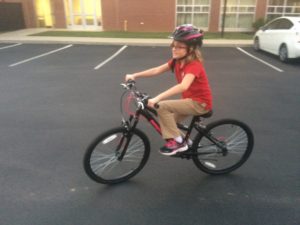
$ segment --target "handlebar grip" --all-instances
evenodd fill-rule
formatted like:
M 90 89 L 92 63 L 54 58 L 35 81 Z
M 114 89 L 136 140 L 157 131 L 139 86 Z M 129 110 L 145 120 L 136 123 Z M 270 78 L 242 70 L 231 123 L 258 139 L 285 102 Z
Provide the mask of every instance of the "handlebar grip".
M 157 103 L 155 103 L 154 106 L 155 109 L 158 109 L 159 108 L 159 104 Z
M 129 81 L 128 79 L 126 83 L 129 84 L 135 84 L 136 83 L 135 80 L 129 79 Z

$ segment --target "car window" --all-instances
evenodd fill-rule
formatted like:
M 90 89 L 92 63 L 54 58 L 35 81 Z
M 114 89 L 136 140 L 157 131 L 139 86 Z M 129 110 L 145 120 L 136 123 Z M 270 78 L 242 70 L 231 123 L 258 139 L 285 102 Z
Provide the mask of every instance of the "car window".
M 281 22 L 280 18 L 279 20 L 276 20 L 272 22 L 268 25 L 267 25 L 266 29 L 269 30 L 279 29 L 278 28 Z
M 293 27 L 293 24 L 290 20 L 286 19 L 281 19 L 279 24 L 277 28 L 278 29 L 289 29 Z

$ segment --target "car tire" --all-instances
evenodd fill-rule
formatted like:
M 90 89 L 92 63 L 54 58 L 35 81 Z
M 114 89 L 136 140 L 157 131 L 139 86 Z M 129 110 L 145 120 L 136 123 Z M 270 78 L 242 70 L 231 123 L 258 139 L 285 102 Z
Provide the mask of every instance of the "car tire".
M 280 46 L 279 53 L 279 57 L 280 61 L 284 62 L 288 62 L 289 59 L 288 54 L 288 50 L 286 45 L 284 44 Z
M 260 50 L 260 46 L 259 39 L 257 36 L 254 40 L 253 46 L 254 50 L 259 51 Z

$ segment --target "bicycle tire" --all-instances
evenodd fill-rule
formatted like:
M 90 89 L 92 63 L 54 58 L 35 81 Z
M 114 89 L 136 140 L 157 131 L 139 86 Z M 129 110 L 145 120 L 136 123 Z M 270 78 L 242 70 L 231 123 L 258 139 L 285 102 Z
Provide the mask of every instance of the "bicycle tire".
M 136 175 L 145 165 L 149 157 L 150 151 L 150 143 L 146 135 L 141 131 L 137 129 L 131 131 L 132 136 L 129 143 L 125 154 L 122 160 L 119 160 L 119 157 L 124 148 L 126 142 L 128 138 L 128 131 L 123 127 L 118 127 L 109 130 L 96 137 L 88 147 L 85 153 L 83 161 L 85 172 L 91 179 L 99 183 L 106 184 L 114 184 L 126 181 Z M 120 148 L 118 149 L 119 144 L 122 143 Z M 122 137 L 124 141 L 122 142 Z
M 194 140 L 192 148 L 193 153 L 193 161 L 198 168 L 204 172 L 209 174 L 216 175 L 226 174 L 231 172 L 237 169 L 246 162 L 250 155 L 252 151 L 254 144 L 254 138 L 253 133 L 249 126 L 242 122 L 234 119 L 222 119 L 211 123 L 207 125 L 206 132 L 210 133 L 219 141 L 226 146 L 227 152 L 226 154 L 223 153 L 220 147 L 217 146 L 200 133 L 197 134 Z

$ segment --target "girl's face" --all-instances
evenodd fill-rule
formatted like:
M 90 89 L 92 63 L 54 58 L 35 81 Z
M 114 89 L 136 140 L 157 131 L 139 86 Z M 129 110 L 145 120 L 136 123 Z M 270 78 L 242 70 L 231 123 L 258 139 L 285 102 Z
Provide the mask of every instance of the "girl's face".
M 188 47 L 187 45 L 181 42 L 175 41 L 174 40 L 170 46 L 172 50 L 172 57 L 175 59 L 179 59 L 184 57 L 185 55 L 186 57 Z

